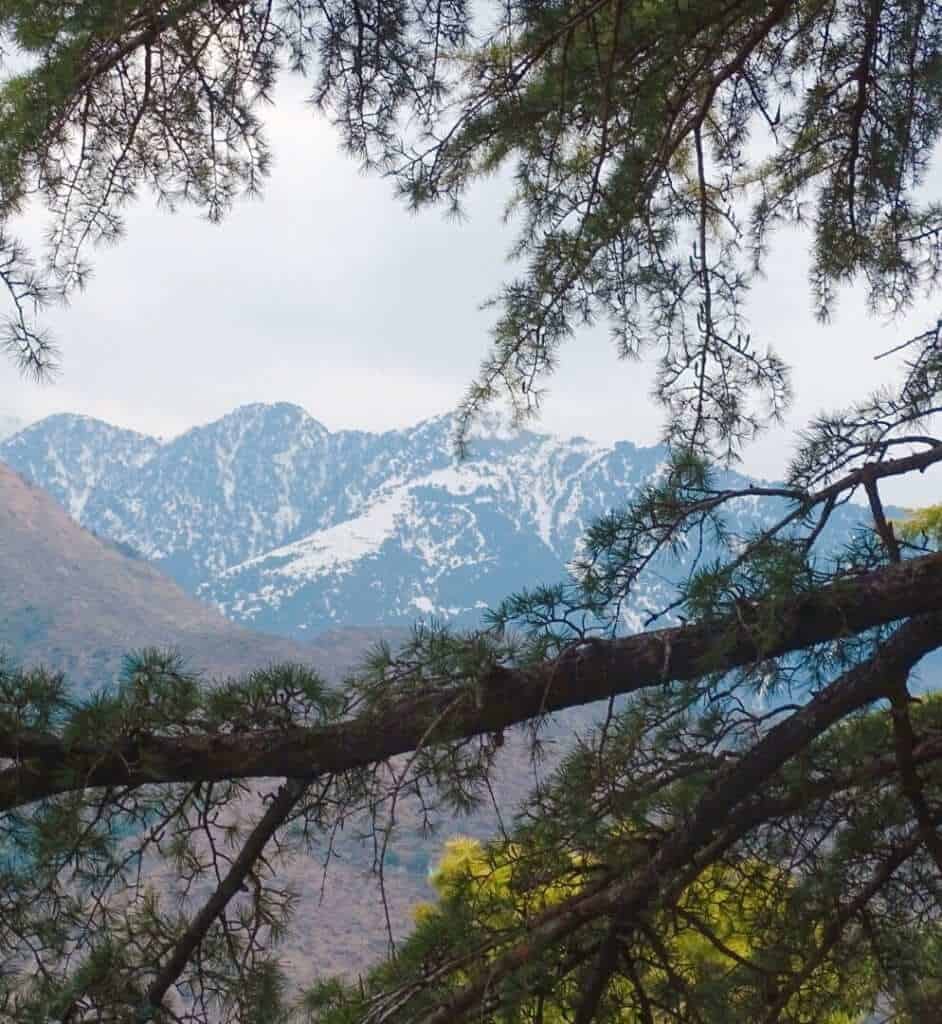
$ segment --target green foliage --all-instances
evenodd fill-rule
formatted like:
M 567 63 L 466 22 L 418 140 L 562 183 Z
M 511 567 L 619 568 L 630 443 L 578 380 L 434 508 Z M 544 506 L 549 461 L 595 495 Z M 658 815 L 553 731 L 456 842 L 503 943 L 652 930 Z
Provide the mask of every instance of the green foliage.
M 939 283 L 942 206 L 924 194 L 942 128 L 942 5 L 904 0 L 745 0 L 727 5 L 646 0 L 469 5 L 463 0 L 119 0 L 0 0 L 0 275 L 13 304 L 0 341 L 24 371 L 46 373 L 55 353 L 32 313 L 87 280 L 86 246 L 119 239 L 124 208 L 146 187 L 168 208 L 192 202 L 214 221 L 263 181 L 270 162 L 261 113 L 283 66 L 310 77 L 315 106 L 337 124 L 348 151 L 391 177 L 412 208 L 441 201 L 455 211 L 480 177 L 509 167 L 520 274 L 499 291 L 492 349 L 464 404 L 459 444 L 483 403 L 506 394 L 519 420 L 534 412 L 560 347 L 584 324 L 605 320 L 622 357 L 653 353 L 669 451 L 659 476 L 593 525 L 566 581 L 522 588 L 492 612 L 488 629 L 461 636 L 438 624 L 420 629 L 399 653 L 382 648 L 345 687 L 330 691 L 311 671 L 283 665 L 208 689 L 172 655 L 147 650 L 131 658 L 115 685 L 76 701 L 59 677 L 0 664 L 0 722 L 8 811 L 0 817 L 0 1013 L 12 1020 L 287 1020 L 396 1024 L 409 1020 L 710 1022 L 737 1019 L 773 1024 L 854 1021 L 884 998 L 913 1023 L 938 994 L 940 702 L 907 703 L 905 681 L 936 620 L 921 618 L 852 635 L 840 624 L 820 645 L 772 658 L 769 643 L 804 594 L 834 593 L 941 539 L 937 507 L 900 524 L 902 550 L 882 518 L 881 481 L 942 461 L 942 443 L 929 432 L 942 395 L 940 325 L 901 343 L 902 372 L 876 393 L 807 426 L 783 484 L 753 485 L 729 471 L 745 445 L 788 407 L 789 367 L 749 333 L 742 305 L 780 226 L 810 228 L 813 301 L 826 319 L 843 284 L 864 278 L 872 309 L 899 313 Z M 278 855 L 327 848 L 348 820 L 364 825 L 380 875 L 405 808 L 425 828 L 437 807 L 467 813 L 488 796 L 503 732 L 470 736 L 454 725 L 465 711 L 513 705 L 505 680 L 609 671 L 604 642 L 624 633 L 643 573 L 669 573 L 676 590 L 664 607 L 646 607 L 645 627 L 677 617 L 694 628 L 650 635 L 641 656 L 664 680 L 608 707 L 597 729 L 580 728 L 557 773 L 538 787 L 502 844 L 452 848 L 438 877 L 439 897 L 399 953 L 358 986 L 326 981 L 295 1004 L 275 959 L 296 895 L 278 878 Z M 275 737 L 304 754 L 323 743 L 362 751 L 349 771 L 294 778 L 260 794 L 248 779 Z M 435 711 L 420 742 L 402 759 L 371 763 L 362 742 L 417 707 Z M 162 740 L 186 740 L 174 781 L 94 788 L 89 782 L 104 761 L 154 778 Z M 863 493 L 875 521 L 834 558 L 820 552 L 836 510 Z M 33 198 L 46 204 L 50 242 L 40 260 L 9 234 L 15 215 Z M 210 781 L 191 783 L 186 770 L 201 743 L 245 752 Z M 777 518 L 744 535 L 731 515 L 759 496 L 779 501 Z M 674 648 L 694 636 L 711 644 L 678 675 Z M 738 673 L 717 670 L 732 647 L 749 652 Z M 860 714 L 875 698 L 893 698 L 893 713 Z M 40 779 L 43 799 L 20 799 Z
M 897 524 L 900 535 L 907 541 L 920 542 L 937 546 L 942 545 L 942 505 L 935 505 L 914 511 Z
M 185 931 L 200 886 L 219 876 L 211 842 L 231 851 L 246 838 L 246 822 L 230 808 L 251 796 L 246 785 L 221 781 L 215 784 L 150 787 L 124 792 L 73 792 L 0 817 L 0 869 L 5 895 L 0 904 L 0 960 L 5 966 L 0 987 L 0 1013 L 5 1019 L 41 1022 L 71 1014 L 134 1012 L 143 1002 L 148 976 L 160 962 L 162 952 Z M 174 653 L 146 650 L 128 658 L 116 686 L 78 701 L 68 693 L 61 677 L 0 665 L 0 734 L 61 736 L 68 748 L 130 742 L 138 735 L 230 734 L 330 722 L 343 711 L 342 698 L 309 670 L 296 666 L 275 666 L 211 688 L 187 671 Z M 286 1006 L 284 975 L 274 955 L 293 905 L 292 891 L 277 884 L 263 864 L 253 868 L 253 884 L 209 933 L 185 983 L 230 1020 L 277 1020 Z M 32 975 L 14 952 L 24 941 L 42 952 L 43 971 Z
M 923 870 L 916 856 L 893 877 L 882 878 L 865 922 L 848 910 L 879 874 L 880 861 L 909 817 L 897 797 L 876 778 L 843 792 L 840 778 L 892 741 L 888 715 L 876 712 L 850 721 L 813 746 L 786 774 L 779 798 L 816 786 L 823 804 L 808 818 L 806 809 L 754 839 L 727 850 L 720 860 L 691 875 L 660 909 L 654 909 L 619 939 L 624 965 L 593 1019 L 628 1024 L 688 1021 L 760 1020 L 775 1007 L 777 1021 L 861 1024 L 881 998 L 893 1001 L 898 1021 L 921 1021 L 916 1013 L 942 979 L 932 958 L 940 940 L 938 916 L 911 903 L 909 885 Z M 610 763 L 663 749 L 672 741 L 649 728 L 654 709 L 639 702 L 610 722 L 606 733 L 571 755 L 551 787 L 537 796 L 511 837 L 486 845 L 464 837 L 450 840 L 431 879 L 438 900 L 417 908 L 415 928 L 390 961 L 376 968 L 360 985 L 344 986 L 333 980 L 311 988 L 302 1003 L 306 1020 L 327 1024 L 377 1019 L 419 1020 L 521 941 L 550 910 L 586 892 L 614 869 L 642 863 L 661 835 L 682 817 L 709 777 L 643 778 L 638 761 L 618 779 L 636 779 L 635 790 L 602 795 L 598 751 L 605 741 Z M 570 1021 L 584 992 L 589 964 L 609 932 L 588 924 L 578 937 L 544 957 L 528 959 L 510 983 L 495 979 L 485 1019 L 493 1021 Z M 921 730 L 942 724 L 942 701 L 933 698 L 917 710 Z M 804 849 L 792 831 L 809 826 L 829 836 L 827 844 Z M 688 741 L 697 731 L 690 720 L 675 732 L 674 743 Z M 835 917 L 849 916 L 846 931 L 833 931 Z M 707 718 L 699 719 L 700 735 L 711 732 Z M 641 796 L 650 784 L 656 799 Z M 932 789 L 942 781 L 934 771 Z
M 5 342 L 22 366 L 40 373 L 52 354 L 26 314 L 28 305 L 83 284 L 86 244 L 120 237 L 122 207 L 146 186 L 170 207 L 190 201 L 218 220 L 241 192 L 258 190 L 270 164 L 260 111 L 284 65 L 311 78 L 315 104 L 337 124 L 347 148 L 365 164 L 392 174 L 404 199 L 415 208 L 441 201 L 456 211 L 475 180 L 509 164 L 514 170 L 509 206 L 520 213 L 515 254 L 525 269 L 493 299 L 498 311 L 493 348 L 465 404 L 466 425 L 495 394 L 507 394 L 520 418 L 534 412 L 560 346 L 584 323 L 605 319 L 623 357 L 653 350 L 660 360 L 655 398 L 666 407 L 666 436 L 678 448 L 735 458 L 744 443 L 783 412 L 790 398 L 788 366 L 749 334 L 741 306 L 779 226 L 812 226 L 812 287 L 821 316 L 830 314 L 839 286 L 862 275 L 874 308 L 900 310 L 937 277 L 941 207 L 920 193 L 942 125 L 942 76 L 937 65 L 942 23 L 936 4 L 744 2 L 727 9 L 649 0 L 495 5 L 475 12 L 462 0 L 375 4 L 199 0 L 39 3 L 11 0 L 0 7 L 0 29 L 22 56 L 0 82 L 0 226 L 37 190 L 52 214 L 46 280 L 32 272 L 28 256 L 7 237 L 0 246 L 10 261 L 5 279 L 16 309 Z
M 0 727 L 11 731 L 23 729 L 47 731 L 60 725 L 73 706 L 68 696 L 68 689 L 63 676 L 59 674 L 52 675 L 40 670 L 22 672 L 4 658 L 0 658 Z

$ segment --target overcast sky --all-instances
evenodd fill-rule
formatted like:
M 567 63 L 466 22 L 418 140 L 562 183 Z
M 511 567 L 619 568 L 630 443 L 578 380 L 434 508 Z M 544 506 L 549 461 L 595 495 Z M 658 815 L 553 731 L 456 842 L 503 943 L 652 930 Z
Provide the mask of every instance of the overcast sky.
M 500 180 L 477 187 L 468 204 L 468 220 L 456 224 L 432 210 L 413 216 L 396 202 L 390 182 L 363 175 L 339 150 L 335 133 L 303 105 L 301 88 L 290 86 L 271 113 L 269 135 L 276 160 L 263 199 L 241 202 L 222 225 L 211 226 L 190 210 L 170 216 L 143 199 L 127 216 L 127 236 L 118 246 L 94 253 L 95 273 L 86 291 L 47 318 L 63 351 L 62 371 L 53 384 L 38 385 L 19 379 L 12 367 L 0 361 L 0 412 L 32 420 L 56 411 L 81 412 L 148 433 L 168 436 L 216 418 L 242 403 L 285 400 L 300 404 L 328 427 L 380 430 L 406 425 L 455 407 L 486 350 L 493 313 L 478 307 L 513 269 L 504 259 L 511 235 L 500 219 L 505 190 Z M 813 413 L 849 403 L 891 377 L 891 360 L 874 362 L 873 356 L 930 324 L 938 314 L 937 302 L 926 303 L 901 322 L 885 323 L 868 318 L 861 291 L 845 294 L 830 327 L 814 322 L 806 276 L 806 238 L 793 232 L 779 240 L 766 280 L 752 291 L 750 315 L 754 336 L 772 343 L 793 365 L 796 396 L 787 431 L 773 431 L 747 454 L 746 469 L 764 477 L 780 476 L 787 461 L 790 433 Z M 603 328 L 580 334 L 565 350 L 546 401 L 542 427 L 553 432 L 650 444 L 657 440 L 662 413 L 650 400 L 651 367 L 617 360 Z M 942 479 L 928 474 L 894 489 L 892 499 L 913 503 L 938 498 Z M 35 238 L 41 223 L 32 217 L 24 229 Z

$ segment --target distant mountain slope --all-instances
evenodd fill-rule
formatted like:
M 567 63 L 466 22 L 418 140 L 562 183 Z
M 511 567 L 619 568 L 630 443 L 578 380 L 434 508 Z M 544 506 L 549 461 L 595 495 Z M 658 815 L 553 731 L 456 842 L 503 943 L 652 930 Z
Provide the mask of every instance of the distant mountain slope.
M 363 631 L 344 631 L 321 637 L 316 645 L 305 645 L 234 626 L 215 610 L 193 599 L 148 563 L 133 558 L 78 526 L 43 490 L 28 484 L 5 465 L 0 465 L 0 649 L 22 664 L 42 663 L 67 673 L 70 680 L 84 686 L 110 681 L 120 667 L 124 652 L 150 645 L 178 648 L 191 665 L 214 674 L 238 673 L 279 660 L 315 664 L 322 672 L 335 674 L 358 659 L 373 636 Z
M 451 446 L 453 419 L 445 415 L 404 430 L 375 434 L 353 431 L 330 432 L 298 406 L 283 404 L 247 406 L 164 444 L 84 417 L 56 416 L 40 422 L 0 444 L 0 458 L 51 492 L 83 525 L 142 554 L 192 593 L 212 602 L 232 620 L 300 639 L 349 623 L 403 626 L 429 614 L 466 624 L 478 620 L 482 609 L 522 586 L 560 579 L 590 521 L 624 503 L 663 465 L 665 450 L 623 442 L 610 446 L 528 432 L 509 433 L 494 422 L 480 432 L 468 460 L 456 465 Z M 782 509 L 777 499 L 750 499 L 729 510 L 731 529 L 744 533 L 771 522 Z M 641 625 L 645 611 L 665 601 L 669 587 L 661 572 L 649 573 L 628 612 L 629 625 Z M 866 516 L 857 506 L 836 510 L 830 531 L 836 542 Z

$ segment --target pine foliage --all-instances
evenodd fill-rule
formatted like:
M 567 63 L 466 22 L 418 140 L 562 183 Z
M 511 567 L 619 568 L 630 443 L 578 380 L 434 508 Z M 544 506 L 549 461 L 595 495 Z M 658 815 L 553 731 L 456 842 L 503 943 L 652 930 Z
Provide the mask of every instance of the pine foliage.
M 8 0 L 0 3 L 0 274 L 12 304 L 0 341 L 25 372 L 48 373 L 55 352 L 34 314 L 87 281 L 89 246 L 119 240 L 125 207 L 144 189 L 172 209 L 189 203 L 218 221 L 242 193 L 260 190 L 270 163 L 262 115 L 280 73 L 306 75 L 313 102 L 362 165 L 388 174 L 413 209 L 439 203 L 456 212 L 477 179 L 508 169 L 517 273 L 496 295 L 493 344 L 464 406 L 459 449 L 482 406 L 502 394 L 520 419 L 534 413 L 560 347 L 585 323 L 605 321 L 621 356 L 653 355 L 669 456 L 655 481 L 590 527 L 567 579 L 525 587 L 492 610 L 485 629 L 460 635 L 433 623 L 397 652 L 385 649 L 334 690 L 305 668 L 284 666 L 210 687 L 165 652 L 140 651 L 117 682 L 79 700 L 60 676 L 0 666 L 0 1014 L 12 1021 L 280 1021 L 450 1024 L 461 1021 L 855 1024 L 872 1011 L 914 1024 L 933 1018 L 939 996 L 942 728 L 938 698 L 912 696 L 916 667 L 942 645 L 942 564 L 937 507 L 895 524 L 882 505 L 885 482 L 942 462 L 940 324 L 899 343 L 882 389 L 807 424 L 781 483 L 752 485 L 731 471 L 746 444 L 786 410 L 792 390 L 786 361 L 749 333 L 743 303 L 781 227 L 800 225 L 811 242 L 813 303 L 825 320 L 845 283 L 864 281 L 873 312 L 899 313 L 939 284 L 942 206 L 926 194 L 942 123 L 942 5 L 926 0 L 731 0 L 547 0 L 470 5 L 461 0 Z M 301 994 L 277 957 L 297 895 L 282 880 L 283 859 L 325 849 L 354 820 L 372 841 L 381 886 L 390 840 L 412 807 L 424 824 L 441 808 L 460 814 L 485 801 L 508 727 L 520 724 L 536 757 L 553 712 L 602 699 L 598 720 L 571 733 L 569 753 L 492 845 L 451 847 L 438 878 L 439 897 L 395 955 L 354 986 L 331 978 Z M 826 542 L 834 511 L 853 498 L 867 501 L 873 522 L 840 551 Z M 48 248 L 31 253 L 15 240 L 16 216 L 35 201 L 49 213 Z M 644 571 L 662 571 L 677 582 L 671 603 L 628 616 Z M 743 536 L 728 513 L 760 496 L 777 501 L 778 517 Z

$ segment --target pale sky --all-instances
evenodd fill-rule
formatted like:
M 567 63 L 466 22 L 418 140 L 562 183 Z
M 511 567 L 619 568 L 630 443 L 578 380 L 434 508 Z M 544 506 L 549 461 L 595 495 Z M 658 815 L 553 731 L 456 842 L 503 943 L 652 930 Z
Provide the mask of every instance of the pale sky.
M 127 213 L 127 236 L 117 246 L 94 253 L 95 273 L 85 293 L 46 317 L 63 352 L 61 373 L 51 385 L 20 380 L 12 366 L 0 360 L 0 412 L 32 420 L 57 411 L 79 412 L 155 435 L 170 436 L 250 402 L 294 401 L 329 427 L 380 430 L 407 425 L 455 407 L 486 351 L 494 313 L 478 307 L 514 269 L 504 260 L 512 235 L 501 218 L 506 189 L 499 179 L 476 188 L 467 205 L 468 218 L 457 224 L 433 209 L 412 216 L 396 201 L 390 181 L 363 175 L 339 149 L 334 130 L 305 107 L 297 83 L 284 88 L 268 122 L 275 167 L 262 199 L 241 201 L 222 225 L 210 226 L 190 209 L 171 216 L 144 199 Z M 792 431 L 816 412 L 843 406 L 891 378 L 892 362 L 872 357 L 935 321 L 938 301 L 924 303 L 901 322 L 885 323 L 869 319 L 861 291 L 847 291 L 827 328 L 814 322 L 806 276 L 806 237 L 792 231 L 775 246 L 767 279 L 752 291 L 749 308 L 753 336 L 771 343 L 793 366 L 796 397 L 787 430 L 772 432 L 746 453 L 745 469 L 770 479 L 783 474 Z M 658 438 L 662 412 L 650 400 L 651 366 L 617 361 L 604 327 L 582 333 L 565 348 L 537 429 L 648 445 Z M 912 504 L 939 498 L 942 474 L 929 474 L 891 489 L 890 499 Z M 24 227 L 27 237 L 39 237 L 41 220 L 32 215 Z

